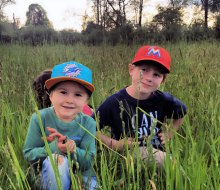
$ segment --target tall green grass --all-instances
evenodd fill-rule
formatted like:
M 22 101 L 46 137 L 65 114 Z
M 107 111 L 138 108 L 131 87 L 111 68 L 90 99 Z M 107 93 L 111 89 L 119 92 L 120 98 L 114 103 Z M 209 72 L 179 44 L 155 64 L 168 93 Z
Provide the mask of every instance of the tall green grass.
M 108 190 L 109 189 L 144 189 L 142 190 L 155 188 L 161 190 L 198 190 L 202 189 L 219 190 L 220 186 L 220 85 L 220 43 L 202 42 L 189 44 L 184 43 L 160 45 L 171 51 L 172 59 L 171 72 L 168 77 L 166 82 L 160 89 L 169 92 L 181 99 L 188 107 L 188 113 L 179 132 L 180 135 L 176 135 L 169 145 L 172 152 L 171 157 L 167 157 L 164 168 L 156 168 L 154 161 L 146 163 L 142 161 L 137 148 L 129 151 L 126 147 L 123 153 L 117 153 L 107 148 L 97 141 L 98 152 L 94 168 L 96 173 L 100 189 Z M 33 172 L 23 157 L 22 150 L 27 130 L 30 117 L 35 108 L 30 95 L 30 85 L 32 81 L 42 70 L 50 68 L 59 63 L 71 60 L 75 60 L 84 64 L 91 68 L 94 73 L 94 82 L 96 90 L 93 95 L 91 103 L 96 108 L 107 97 L 121 88 L 129 84 L 128 64 L 130 63 L 139 45 L 127 46 L 122 45 L 111 47 L 113 46 L 87 47 L 81 44 L 74 46 L 66 46 L 62 45 L 35 47 L 28 46 L 10 45 L 0 46 L 0 157 L 0 189 L 37 189 Z M 72 175 L 72 181 L 74 181 L 78 189 L 82 189 L 78 185 L 81 179 L 75 179 Z

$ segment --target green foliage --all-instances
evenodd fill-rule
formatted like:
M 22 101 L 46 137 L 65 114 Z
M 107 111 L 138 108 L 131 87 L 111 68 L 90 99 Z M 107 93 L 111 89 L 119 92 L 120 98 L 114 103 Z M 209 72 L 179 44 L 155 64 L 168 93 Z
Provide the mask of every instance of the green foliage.
M 174 42 L 180 39 L 181 39 L 181 30 L 183 22 L 182 20 L 182 16 L 181 9 L 179 8 L 167 8 L 159 7 L 158 9 L 159 13 L 153 17 L 153 23 L 156 24 L 157 28 L 159 29 L 160 33 L 163 37 L 165 41 L 174 41 Z
M 175 190 L 179 189 L 194 190 L 214 190 L 219 189 L 220 185 L 219 177 L 220 173 L 219 161 L 220 159 L 220 116 L 220 101 L 219 97 L 220 91 L 219 85 L 220 77 L 219 69 L 220 51 L 220 45 L 218 41 L 214 43 L 203 41 L 202 42 L 190 43 L 163 44 L 163 47 L 169 50 L 172 56 L 171 72 L 168 77 L 166 83 L 160 88 L 175 95 L 186 104 L 188 108 L 188 112 L 185 118 L 184 123 L 179 132 L 175 136 L 174 140 L 166 145 L 170 147 L 171 159 L 168 155 L 164 168 L 156 168 L 154 161 L 145 162 L 141 160 L 137 147 L 131 150 L 125 146 L 124 152 L 117 153 L 107 148 L 97 140 L 98 153 L 94 168 L 97 175 L 100 190 L 114 189 L 147 190 L 152 189 L 150 185 L 155 185 L 158 190 Z M 22 150 L 31 114 L 36 107 L 30 99 L 30 85 L 33 79 L 43 70 L 50 68 L 56 64 L 71 60 L 75 60 L 84 64 L 92 69 L 94 74 L 94 82 L 96 89 L 92 97 L 91 102 L 94 106 L 94 110 L 108 96 L 129 84 L 130 79 L 127 66 L 131 61 L 139 45 L 133 45 L 129 46 L 123 45 L 111 46 L 105 45 L 88 47 L 82 44 L 78 44 L 73 46 L 67 45 L 48 45 L 38 46 L 0 45 L 0 50 L 1 54 L 0 61 L 0 144 L 0 189 L 8 190 L 15 189 L 37 189 L 37 177 L 23 157 Z M 80 185 L 76 186 L 71 189 L 82 189 Z
M 47 19 L 47 14 L 45 10 L 38 4 L 33 4 L 29 5 L 29 6 L 28 10 L 26 14 L 27 17 L 26 26 L 32 25 L 33 26 L 44 26 L 51 27 L 51 25 L 48 18 Z
M 0 20 L 0 42 L 3 43 L 9 43 L 13 41 L 15 39 L 16 35 L 16 30 L 17 32 L 16 28 L 14 28 L 13 24 L 5 22 L 1 22 Z
M 77 32 L 67 30 L 63 30 L 59 32 L 59 42 L 65 44 L 71 44 L 71 45 L 81 42 L 83 39 L 82 34 L 81 34 Z
M 105 31 L 103 30 L 102 30 L 101 26 L 98 26 L 100 25 L 93 23 L 95 22 L 88 22 L 86 26 L 86 29 L 82 31 L 83 37 L 84 37 L 83 40 L 84 43 L 90 45 L 97 45 L 101 44 L 104 40 L 104 35 Z
M 52 43 L 57 40 L 57 34 L 53 29 L 49 28 L 46 26 L 40 26 L 42 25 L 36 26 L 31 25 L 29 26 L 23 27 L 20 31 L 20 42 L 27 44 L 30 44 L 34 46 L 38 45 L 42 45 L 45 43 Z
M 133 34 L 135 33 L 133 33 L 134 27 L 129 23 L 122 25 L 121 27 L 112 29 L 106 34 L 107 36 L 107 42 L 112 45 L 115 45 L 121 43 L 128 44 L 132 43 L 134 38 Z
M 214 36 L 214 31 L 208 28 L 207 28 L 204 26 L 204 22 L 201 20 L 196 20 L 193 24 L 189 26 L 189 27 L 185 33 L 185 35 L 188 41 L 190 40 L 191 41 L 201 41 L 205 39 L 212 39 Z

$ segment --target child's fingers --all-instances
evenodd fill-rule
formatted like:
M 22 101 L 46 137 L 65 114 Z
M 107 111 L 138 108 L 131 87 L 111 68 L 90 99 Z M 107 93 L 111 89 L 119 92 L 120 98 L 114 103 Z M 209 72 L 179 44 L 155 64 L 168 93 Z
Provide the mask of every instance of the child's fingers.
M 66 153 L 67 147 L 66 149 L 66 144 L 61 143 L 63 142 L 58 142 L 58 147 L 61 152 Z
M 72 140 L 68 140 L 66 144 L 67 150 L 68 148 L 70 152 L 74 152 L 75 150 L 76 145 L 74 141 Z
M 62 142 L 63 144 L 67 143 L 65 142 L 67 138 L 67 137 L 63 135 L 58 138 L 58 142 Z
M 68 149 L 70 152 L 74 152 L 76 148 L 75 142 L 73 140 L 69 140 L 65 143 L 61 143 L 63 142 L 61 141 L 58 142 L 58 147 L 62 153 L 63 152 L 66 153 Z
M 53 133 L 57 132 L 56 129 L 48 127 L 46 128 L 48 132 Z
M 47 136 L 46 139 L 47 141 L 51 142 L 56 138 L 50 137 L 52 136 Z M 42 140 L 44 140 L 42 136 L 41 139 Z
M 63 139 L 67 138 L 61 134 L 56 132 L 57 133 L 53 133 L 46 137 L 47 141 L 51 142 L 57 138 L 58 138 L 58 142 L 60 140 L 60 141 L 63 141 Z M 43 140 L 43 137 L 40 138 Z M 59 139 L 62 137 L 62 139 L 61 140 Z
M 58 139 L 62 137 L 63 137 L 63 135 L 57 132 L 51 134 L 47 137 L 50 137 L 54 139 L 57 137 Z

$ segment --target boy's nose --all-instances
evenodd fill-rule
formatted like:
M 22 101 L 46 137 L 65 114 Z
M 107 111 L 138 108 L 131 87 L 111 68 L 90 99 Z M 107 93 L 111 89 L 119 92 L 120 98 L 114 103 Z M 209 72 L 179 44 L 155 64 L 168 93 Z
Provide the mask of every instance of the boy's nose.
M 146 73 L 143 77 L 143 79 L 149 82 L 152 82 L 152 79 L 153 77 L 151 72 Z
M 66 102 L 70 103 L 74 103 L 74 99 L 75 100 L 73 96 L 69 95 L 66 100 Z

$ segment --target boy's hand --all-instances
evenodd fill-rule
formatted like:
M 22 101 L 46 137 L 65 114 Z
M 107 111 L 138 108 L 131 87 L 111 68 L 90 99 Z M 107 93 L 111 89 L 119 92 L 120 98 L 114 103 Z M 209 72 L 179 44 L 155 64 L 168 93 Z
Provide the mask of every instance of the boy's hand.
M 50 131 L 50 135 L 45 138 L 50 142 L 51 142 L 57 138 L 58 138 L 58 142 L 61 137 L 62 137 L 63 140 L 67 139 L 66 138 L 66 136 L 62 135 L 62 134 L 57 132 L 56 129 L 48 127 L 46 128 L 49 133 Z
M 71 152 L 71 153 L 76 151 L 76 146 L 75 141 L 71 140 L 64 141 L 67 139 L 61 138 L 58 140 L 58 147 L 61 152 L 66 153 L 67 153 L 67 151 Z M 66 141 L 65 142 L 65 143 L 62 142 Z
M 51 142 L 52 141 L 56 139 L 57 137 L 58 141 L 58 144 L 57 144 L 60 151 L 64 153 L 67 153 L 67 149 L 68 150 L 71 152 L 75 152 L 76 150 L 76 145 L 74 141 L 72 140 L 67 140 L 67 137 L 56 131 L 56 129 L 48 127 L 47 128 L 47 129 L 50 133 L 50 135 L 46 137 L 47 140 Z
M 168 134 L 161 132 L 159 134 L 158 132 L 158 137 L 159 137 L 162 145 L 163 145 L 171 139 L 168 137 Z
M 128 146 L 128 148 L 132 148 L 135 144 L 137 144 L 137 142 L 135 142 L 135 139 L 130 137 L 128 138 L 124 139 L 126 138 L 120 140 L 116 142 L 116 146 L 115 144 L 117 150 L 123 150 L 127 144 Z M 139 142 L 138 142 L 139 145 L 141 143 Z

